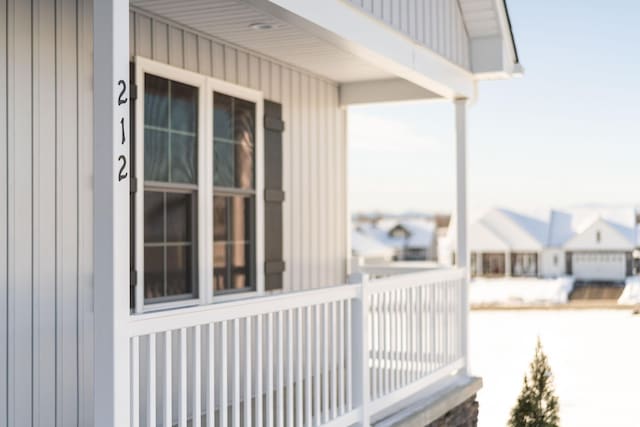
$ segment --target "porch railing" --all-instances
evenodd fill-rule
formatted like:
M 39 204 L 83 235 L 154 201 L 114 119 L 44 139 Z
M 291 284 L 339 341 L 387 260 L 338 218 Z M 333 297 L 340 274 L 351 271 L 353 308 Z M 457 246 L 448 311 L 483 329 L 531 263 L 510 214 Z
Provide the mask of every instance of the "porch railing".
M 180 311 L 130 316 L 130 346 L 131 426 L 228 426 L 303 426 L 369 424 L 371 417 L 378 417 L 430 385 L 453 374 L 464 367 L 463 341 L 464 309 L 462 295 L 466 281 L 464 270 L 452 269 L 409 274 L 358 283 L 207 306 Z

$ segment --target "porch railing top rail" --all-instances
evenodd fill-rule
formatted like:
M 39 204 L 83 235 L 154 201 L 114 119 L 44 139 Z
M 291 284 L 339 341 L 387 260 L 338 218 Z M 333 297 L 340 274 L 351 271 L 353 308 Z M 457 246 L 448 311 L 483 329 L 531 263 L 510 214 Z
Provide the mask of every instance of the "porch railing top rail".
M 242 300 L 171 310 L 131 315 L 128 331 L 130 337 L 139 336 L 188 327 L 238 318 L 280 312 L 297 308 L 302 308 L 313 305 L 356 298 L 360 287 L 352 285 L 339 285 L 316 289 L 291 292 L 275 295 L 258 297 Z

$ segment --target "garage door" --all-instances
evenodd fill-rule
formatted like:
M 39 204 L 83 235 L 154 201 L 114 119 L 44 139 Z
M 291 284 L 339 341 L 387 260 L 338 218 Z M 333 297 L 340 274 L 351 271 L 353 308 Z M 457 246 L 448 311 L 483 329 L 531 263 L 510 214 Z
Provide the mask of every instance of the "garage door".
M 624 253 L 573 253 L 572 260 L 573 275 L 577 280 L 600 281 L 620 281 L 625 279 L 626 275 L 626 257 Z

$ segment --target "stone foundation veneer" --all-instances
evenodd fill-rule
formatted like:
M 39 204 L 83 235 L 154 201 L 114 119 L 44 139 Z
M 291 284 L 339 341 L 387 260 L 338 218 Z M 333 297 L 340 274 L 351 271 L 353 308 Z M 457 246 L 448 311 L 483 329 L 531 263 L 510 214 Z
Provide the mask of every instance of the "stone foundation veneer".
M 475 395 L 469 399 L 445 414 L 441 417 L 427 426 L 425 427 L 476 427 L 478 422 L 479 405 Z

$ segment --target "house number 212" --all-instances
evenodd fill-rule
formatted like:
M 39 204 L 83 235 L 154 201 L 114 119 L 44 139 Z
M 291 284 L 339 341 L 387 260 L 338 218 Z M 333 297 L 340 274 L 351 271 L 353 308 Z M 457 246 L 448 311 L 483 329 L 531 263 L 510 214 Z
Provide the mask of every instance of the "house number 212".
M 127 161 L 127 157 L 124 155 L 118 155 L 118 162 L 120 166 L 118 174 L 118 180 L 119 182 L 127 178 L 128 175 L 126 171 Z M 125 95 L 127 87 L 125 80 L 119 80 L 117 84 L 121 89 L 118 96 L 117 105 L 120 106 L 127 103 L 128 99 Z M 120 120 L 121 134 L 121 145 L 124 145 L 126 141 L 125 126 L 125 118 L 121 116 Z

